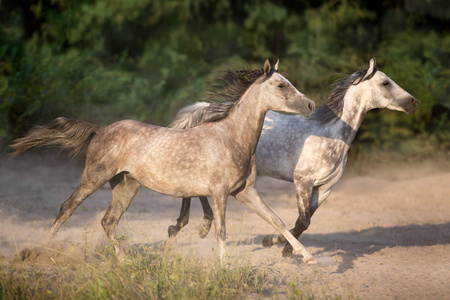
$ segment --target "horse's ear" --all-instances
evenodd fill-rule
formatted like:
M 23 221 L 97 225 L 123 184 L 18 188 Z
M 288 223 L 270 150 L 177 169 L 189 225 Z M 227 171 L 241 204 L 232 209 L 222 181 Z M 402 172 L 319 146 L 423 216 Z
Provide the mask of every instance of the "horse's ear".
M 279 58 L 278 58 L 276 63 L 274 67 L 274 69 L 277 73 L 278 72 L 279 64 Z
M 373 58 L 371 58 L 369 63 L 369 67 L 367 71 L 365 76 L 364 77 L 361 81 L 365 80 L 366 78 L 366 77 L 370 76 L 374 72 L 376 65 L 376 60 L 374 56 Z
M 369 70 L 370 68 L 373 72 L 373 70 L 376 66 L 376 58 L 374 57 L 370 59 L 369 66 Z
M 264 64 L 264 75 L 266 75 L 270 73 L 271 67 L 269 60 L 267 59 Z

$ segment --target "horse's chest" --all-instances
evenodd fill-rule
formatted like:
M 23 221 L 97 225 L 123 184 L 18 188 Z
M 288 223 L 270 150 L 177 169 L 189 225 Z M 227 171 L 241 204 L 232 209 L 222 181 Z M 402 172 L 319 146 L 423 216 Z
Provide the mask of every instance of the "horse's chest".
M 309 141 L 308 146 L 304 148 L 304 150 L 297 164 L 296 173 L 302 176 L 314 179 L 319 185 L 334 179 L 332 178 L 340 177 L 346 161 L 347 149 L 344 143 L 338 141 L 334 142 L 328 141 L 318 140 L 316 141 Z
M 212 162 L 208 164 L 206 173 L 208 174 L 209 180 L 208 180 L 211 187 L 219 185 L 224 186 L 230 189 L 235 186 L 243 183 L 251 170 L 252 164 L 252 157 L 250 154 L 237 151 L 228 151 L 219 156 L 218 154 Z

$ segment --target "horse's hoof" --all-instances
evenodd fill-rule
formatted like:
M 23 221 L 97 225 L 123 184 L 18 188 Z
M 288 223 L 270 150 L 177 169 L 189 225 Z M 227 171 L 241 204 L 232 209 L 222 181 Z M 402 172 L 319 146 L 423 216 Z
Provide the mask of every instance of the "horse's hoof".
M 283 249 L 282 254 L 283 258 L 289 258 L 293 256 L 293 252 L 291 251 L 294 249 L 285 249 L 287 248 Z
M 317 264 L 319 263 L 312 257 L 308 257 L 310 258 L 303 259 L 303 262 L 306 264 L 312 265 Z
M 200 238 L 202 239 L 206 237 L 210 230 L 211 224 L 211 223 L 205 225 L 205 223 L 198 225 L 198 233 Z
M 266 236 L 265 236 L 262 242 L 262 245 L 265 247 L 270 247 L 274 245 L 273 240 L 273 235 L 268 235 Z
M 168 228 L 168 232 L 169 238 L 173 238 L 177 235 L 179 231 L 177 231 L 176 227 L 172 225 L 171 224 Z
M 56 235 L 57 234 L 57 230 L 54 230 L 53 227 L 50 231 L 49 233 L 48 231 L 47 238 L 48 240 L 52 240 Z

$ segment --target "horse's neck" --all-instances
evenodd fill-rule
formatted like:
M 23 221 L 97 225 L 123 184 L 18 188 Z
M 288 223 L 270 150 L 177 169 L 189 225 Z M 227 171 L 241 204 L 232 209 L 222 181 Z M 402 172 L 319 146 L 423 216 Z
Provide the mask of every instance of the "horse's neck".
M 339 137 L 338 138 L 342 140 L 349 146 L 353 141 L 361 125 L 367 111 L 366 107 L 363 105 L 359 95 L 356 93 L 352 93 L 346 95 L 343 100 L 344 102 L 344 106 L 343 111 L 341 116 L 335 124 L 339 128 L 338 133 Z
M 243 95 L 243 99 L 240 100 L 232 110 L 221 126 L 225 126 L 230 134 L 234 144 L 242 150 L 251 154 L 254 154 L 256 150 L 256 146 L 260 137 L 264 121 L 264 117 L 268 110 L 258 101 L 259 97 L 259 91 L 253 91 L 249 90 Z

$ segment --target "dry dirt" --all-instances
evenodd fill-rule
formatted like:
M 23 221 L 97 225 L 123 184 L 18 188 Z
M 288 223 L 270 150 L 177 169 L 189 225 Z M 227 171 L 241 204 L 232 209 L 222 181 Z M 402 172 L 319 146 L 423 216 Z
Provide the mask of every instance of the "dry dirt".
M 343 298 L 382 299 L 450 299 L 450 170 L 439 166 L 424 166 L 404 167 L 381 171 L 368 171 L 365 176 L 346 175 L 327 200 L 313 216 L 311 226 L 300 240 L 318 261 L 318 265 L 304 265 L 299 257 L 284 259 L 281 255 L 282 246 L 262 247 L 261 242 L 265 234 L 276 233 L 272 227 L 243 205 L 231 197 L 228 202 L 227 221 L 228 247 L 231 261 L 235 256 L 248 257 L 253 265 L 266 270 L 273 286 L 271 297 L 286 298 L 287 283 L 294 282 L 300 288 L 311 293 L 318 299 L 337 295 Z M 36 265 L 50 263 L 50 256 L 45 254 L 46 249 L 52 249 L 52 259 L 57 260 L 74 253 L 85 246 L 107 243 L 100 225 L 100 219 L 110 203 L 111 193 L 107 185 L 88 198 L 62 227 L 54 240 L 48 243 L 46 236 L 62 203 L 72 192 L 78 183 L 83 165 L 78 161 L 33 154 L 26 154 L 11 160 L 6 155 L 0 156 L 0 255 L 12 261 L 17 260 L 17 253 L 27 256 L 28 261 Z M 120 224 L 119 231 L 129 237 L 128 244 L 135 246 L 144 244 L 157 245 L 167 240 L 167 227 L 176 221 L 181 201 L 141 188 Z M 210 260 L 218 259 L 217 243 L 212 232 L 202 241 L 197 235 L 197 227 L 203 218 L 198 200 L 193 200 L 190 222 L 170 244 L 184 253 L 192 253 Z M 256 188 L 271 208 L 291 227 L 297 215 L 293 184 L 259 176 Z M 41 252 L 23 252 L 25 248 L 41 248 Z

